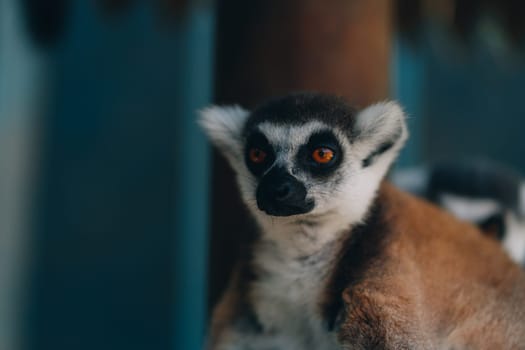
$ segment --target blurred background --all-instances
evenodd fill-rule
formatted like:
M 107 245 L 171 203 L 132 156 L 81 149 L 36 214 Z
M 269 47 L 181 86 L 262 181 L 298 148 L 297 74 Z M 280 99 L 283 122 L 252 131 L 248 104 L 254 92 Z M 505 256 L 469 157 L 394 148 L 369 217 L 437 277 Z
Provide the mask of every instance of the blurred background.
M 202 349 L 209 311 L 223 290 L 236 257 L 250 239 L 250 221 L 240 203 L 229 167 L 209 146 L 196 124 L 196 110 L 211 103 L 238 103 L 249 109 L 270 97 L 301 89 L 341 94 L 357 107 L 388 98 L 399 99 L 409 115 L 411 138 L 399 161 L 399 168 L 466 156 L 486 156 L 525 172 L 523 125 L 525 89 L 525 3 L 518 0 L 316 0 L 158 0 L 154 1 L 108 0 L 88 1 L 44 0 L 1 0 L 0 5 L 0 350 L 34 349 Z

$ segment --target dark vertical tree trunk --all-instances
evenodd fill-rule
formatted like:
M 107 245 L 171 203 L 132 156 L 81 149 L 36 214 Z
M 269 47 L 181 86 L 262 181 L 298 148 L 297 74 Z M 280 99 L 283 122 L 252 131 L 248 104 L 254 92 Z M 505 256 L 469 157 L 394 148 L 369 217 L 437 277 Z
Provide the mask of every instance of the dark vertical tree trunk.
M 389 68 L 392 25 L 390 1 L 386 0 L 316 0 L 221 0 L 218 6 L 218 24 L 216 78 L 216 102 L 220 104 L 237 103 L 249 108 L 272 96 L 300 90 L 309 90 L 333 93 L 344 96 L 358 107 L 387 97 L 389 88 Z M 234 181 L 234 175 L 222 158 L 214 154 L 210 279 L 210 307 L 215 303 L 227 282 L 228 276 L 243 244 L 252 237 L 247 211 L 242 206 Z

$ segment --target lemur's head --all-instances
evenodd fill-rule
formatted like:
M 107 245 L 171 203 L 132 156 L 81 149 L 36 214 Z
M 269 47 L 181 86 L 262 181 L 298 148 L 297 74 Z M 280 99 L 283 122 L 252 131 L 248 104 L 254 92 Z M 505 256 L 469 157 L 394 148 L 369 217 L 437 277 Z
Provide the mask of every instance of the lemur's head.
M 339 213 L 355 221 L 361 220 L 381 181 L 408 136 L 402 109 L 394 102 L 379 103 L 357 112 L 340 98 L 323 94 L 300 93 L 273 100 L 249 112 L 237 106 L 207 108 L 201 112 L 201 123 L 211 140 L 228 160 L 235 171 L 243 199 L 255 216 L 259 218 L 266 216 L 279 217 L 301 216 L 314 218 L 329 213 Z

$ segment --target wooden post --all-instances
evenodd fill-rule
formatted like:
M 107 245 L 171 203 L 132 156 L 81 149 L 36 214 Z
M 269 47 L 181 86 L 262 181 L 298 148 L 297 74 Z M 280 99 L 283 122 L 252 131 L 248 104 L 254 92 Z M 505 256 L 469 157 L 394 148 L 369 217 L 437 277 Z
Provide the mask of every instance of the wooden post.
M 285 94 L 294 91 L 310 90 L 333 93 L 344 96 L 358 107 L 386 98 L 389 91 L 389 69 L 392 26 L 392 6 L 390 0 L 257 0 L 253 1 L 237 0 L 221 0 L 218 5 L 218 19 L 216 81 L 216 102 L 220 104 L 235 103 L 250 108 L 272 96 Z M 213 182 L 210 278 L 210 307 L 216 302 L 227 282 L 229 273 L 243 244 L 252 237 L 248 215 L 240 201 L 233 174 L 223 159 L 215 153 Z

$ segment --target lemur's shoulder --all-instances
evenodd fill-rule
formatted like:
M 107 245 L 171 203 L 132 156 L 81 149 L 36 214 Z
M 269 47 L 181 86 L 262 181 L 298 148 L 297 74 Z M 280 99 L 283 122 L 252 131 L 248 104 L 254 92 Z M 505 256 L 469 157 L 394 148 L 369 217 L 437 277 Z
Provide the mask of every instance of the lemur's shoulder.
M 348 256 L 340 261 L 342 265 L 352 263 L 353 267 L 338 266 L 339 272 L 347 273 L 345 287 L 339 290 L 342 294 L 342 303 L 337 325 L 340 341 L 367 348 L 376 347 L 397 348 L 417 344 L 423 348 L 447 346 L 472 346 L 476 348 L 501 348 L 502 344 L 525 345 L 525 326 L 522 320 L 525 315 L 525 280 L 522 270 L 514 264 L 497 243 L 481 234 L 476 227 L 461 221 L 431 204 L 400 191 L 385 182 L 380 188 L 376 201 L 367 221 L 357 234 L 363 237 L 363 242 L 359 243 L 360 237 L 353 237 L 348 250 Z M 372 252 L 373 257 L 361 254 L 351 257 L 357 249 Z
M 489 159 L 473 157 L 460 159 L 455 161 L 442 161 L 422 166 L 394 171 L 391 177 L 394 183 L 410 192 L 427 199 L 450 212 L 457 217 L 475 224 L 487 235 L 494 239 L 499 241 L 515 262 L 525 267 L 525 178 L 517 170 Z
M 383 219 L 388 225 L 390 230 L 393 234 L 395 244 L 389 248 L 403 249 L 403 255 L 397 258 L 417 261 L 422 267 L 435 268 L 445 271 L 453 266 L 443 264 L 450 263 L 455 267 L 451 270 L 457 271 L 461 268 L 461 273 L 469 272 L 470 278 L 484 278 L 488 275 L 501 275 L 501 271 L 513 271 L 517 274 L 523 275 L 522 270 L 512 262 L 499 244 L 481 233 L 478 228 L 470 223 L 460 219 L 429 202 L 404 192 L 385 182 L 381 185 L 378 196 L 378 201 L 382 203 L 382 211 Z M 389 252 L 397 255 L 398 251 Z

